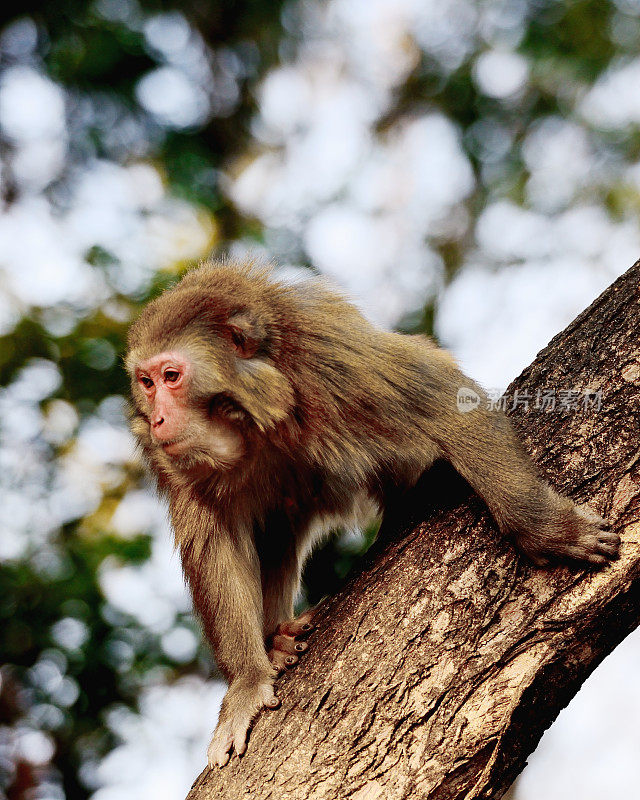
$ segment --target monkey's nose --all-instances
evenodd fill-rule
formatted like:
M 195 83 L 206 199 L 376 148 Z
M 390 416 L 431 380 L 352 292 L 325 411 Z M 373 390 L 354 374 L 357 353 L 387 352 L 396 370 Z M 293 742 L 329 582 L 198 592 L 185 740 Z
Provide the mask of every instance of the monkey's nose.
M 163 424 L 165 418 L 161 417 L 152 422 L 152 427 L 156 428 Z

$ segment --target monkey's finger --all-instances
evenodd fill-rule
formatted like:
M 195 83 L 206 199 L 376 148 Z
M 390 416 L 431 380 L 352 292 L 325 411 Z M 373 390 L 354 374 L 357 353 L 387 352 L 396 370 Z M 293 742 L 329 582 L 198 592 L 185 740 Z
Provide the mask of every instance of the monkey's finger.
M 272 683 L 262 685 L 260 692 L 260 698 L 263 704 L 266 708 L 273 709 L 280 707 L 280 699 L 275 695 Z
M 249 723 L 244 720 L 238 722 L 233 734 L 233 746 L 238 756 L 242 756 L 246 750 Z
M 564 554 L 572 558 L 583 561 L 586 561 L 599 566 L 605 564 L 612 557 L 606 554 L 599 549 L 595 549 L 581 545 L 571 545 L 565 549 Z
M 285 671 L 296 664 L 298 661 L 298 657 L 276 649 L 269 650 L 268 656 L 270 661 L 279 672 Z
M 273 650 L 268 651 L 268 658 L 273 667 L 277 670 L 279 674 L 287 670 L 284 661 L 286 654 L 279 651 Z
M 273 638 L 273 649 L 285 652 L 291 654 L 298 654 L 302 653 L 308 649 L 308 646 L 306 642 L 300 642 L 289 636 L 276 634 Z
M 609 559 L 614 560 L 618 559 L 620 555 L 618 545 L 612 544 L 606 544 L 600 543 L 598 548 L 600 553 L 608 557 Z
M 282 623 L 278 626 L 278 633 L 284 635 L 296 638 L 308 635 L 315 627 L 312 621 L 312 612 L 306 612 L 298 618 Z
M 232 734 L 226 730 L 222 730 L 215 733 L 212 739 L 207 752 L 208 758 L 208 762 L 210 769 L 215 766 L 224 767 L 229 760 L 230 756 L 230 752 L 232 745 Z
M 273 651 L 269 651 L 268 656 L 269 660 L 272 667 L 275 671 L 277 678 L 285 671 L 285 667 L 279 664 L 273 657 Z
M 599 544 L 604 545 L 610 545 L 615 547 L 619 546 L 621 542 L 620 537 L 616 532 L 608 530 L 601 530 L 598 537 Z
M 209 767 L 212 768 L 215 766 L 222 768 L 226 765 L 230 758 L 230 752 L 220 749 L 214 754 L 209 756 L 208 761 Z

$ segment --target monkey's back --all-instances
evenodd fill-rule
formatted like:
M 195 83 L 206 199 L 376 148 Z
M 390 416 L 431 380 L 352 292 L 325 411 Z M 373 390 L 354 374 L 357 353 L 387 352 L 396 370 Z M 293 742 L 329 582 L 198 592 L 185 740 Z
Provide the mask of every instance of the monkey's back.
M 247 425 L 246 434 L 257 457 L 243 465 L 243 469 L 256 471 L 256 475 L 229 476 L 229 486 L 249 483 L 291 470 L 306 476 L 324 475 L 326 481 L 351 488 L 373 485 L 381 473 L 400 483 L 413 483 L 441 452 L 431 434 L 442 413 L 444 394 L 451 394 L 451 375 L 456 369 L 452 358 L 424 336 L 409 336 L 385 331 L 371 324 L 350 301 L 318 276 L 285 283 L 273 270 L 248 262 L 210 263 L 187 273 L 179 283 L 147 306 L 131 329 L 129 340 L 131 350 L 142 340 L 170 340 L 186 330 L 193 330 L 213 343 L 223 335 L 224 321 L 231 315 L 246 315 L 259 341 L 252 359 L 238 360 L 236 372 L 226 364 L 227 394 L 246 406 L 246 388 L 236 376 L 249 368 L 250 362 L 275 368 L 255 389 L 257 403 L 268 392 L 267 381 L 283 378 L 290 388 L 293 400 L 290 411 L 268 429 Z M 453 411 L 454 397 L 448 403 Z

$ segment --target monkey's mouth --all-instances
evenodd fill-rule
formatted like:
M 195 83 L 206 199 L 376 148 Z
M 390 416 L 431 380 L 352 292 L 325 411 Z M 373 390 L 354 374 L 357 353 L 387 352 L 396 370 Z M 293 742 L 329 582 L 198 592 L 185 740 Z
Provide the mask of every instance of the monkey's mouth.
M 159 443 L 164 452 L 170 455 L 178 455 L 184 452 L 188 448 L 188 443 L 186 439 L 174 439 L 165 441 Z

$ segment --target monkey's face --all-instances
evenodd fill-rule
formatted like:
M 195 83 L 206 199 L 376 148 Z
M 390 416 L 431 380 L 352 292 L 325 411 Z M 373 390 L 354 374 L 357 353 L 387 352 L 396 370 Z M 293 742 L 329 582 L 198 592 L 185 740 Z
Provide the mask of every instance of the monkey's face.
M 217 469 L 231 468 L 244 456 L 245 445 L 238 418 L 229 413 L 229 404 L 216 401 L 216 394 L 210 402 L 197 396 L 198 372 L 203 370 L 186 351 L 168 350 L 138 361 L 133 368 L 133 395 L 147 427 L 146 433 L 151 446 L 163 452 L 178 466 L 188 466 L 205 461 Z M 139 430 L 134 424 L 134 431 L 139 434 Z
M 129 331 L 126 365 L 131 379 L 132 393 L 137 412 L 132 421 L 132 429 L 152 458 L 151 466 L 166 471 L 226 471 L 260 453 L 275 440 L 274 431 L 292 420 L 296 394 L 293 387 L 294 370 L 279 353 L 284 336 L 278 327 L 278 317 L 269 304 L 262 303 L 249 278 L 231 268 L 203 269 L 190 272 L 181 282 L 147 305 Z

